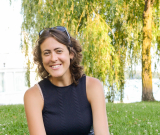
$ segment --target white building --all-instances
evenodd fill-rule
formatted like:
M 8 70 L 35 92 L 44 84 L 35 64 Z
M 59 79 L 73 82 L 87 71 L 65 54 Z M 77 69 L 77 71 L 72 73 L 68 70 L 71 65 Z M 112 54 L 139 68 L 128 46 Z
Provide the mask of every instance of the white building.
M 29 88 L 25 85 L 26 83 L 25 78 L 25 74 L 26 70 L 24 67 L 24 61 L 25 59 L 23 54 L 21 53 L 0 53 L 0 105 L 13 104 L 23 104 L 23 98 L 25 91 Z M 35 75 L 33 71 L 31 74 L 31 86 L 33 86 L 35 82 L 36 84 Z

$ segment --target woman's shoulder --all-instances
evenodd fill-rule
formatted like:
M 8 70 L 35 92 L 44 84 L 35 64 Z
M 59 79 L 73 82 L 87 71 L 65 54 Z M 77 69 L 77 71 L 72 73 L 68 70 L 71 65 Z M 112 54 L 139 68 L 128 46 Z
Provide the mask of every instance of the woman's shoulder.
M 26 91 L 24 95 L 24 102 L 27 100 L 35 100 L 33 101 L 38 100 L 39 100 L 43 99 L 39 88 L 37 84 L 35 84 L 35 85 L 27 90 Z
M 99 79 L 93 77 L 87 76 L 86 77 L 86 85 L 89 87 L 102 86 L 102 84 Z
M 35 85 L 27 90 L 26 91 L 24 95 L 25 96 L 30 96 L 35 95 L 38 91 L 38 87 L 35 83 Z
M 99 79 L 92 77 L 86 76 L 86 90 L 88 101 L 90 102 L 95 99 L 95 97 L 99 96 L 97 95 L 102 95 L 103 97 L 104 93 L 103 86 Z

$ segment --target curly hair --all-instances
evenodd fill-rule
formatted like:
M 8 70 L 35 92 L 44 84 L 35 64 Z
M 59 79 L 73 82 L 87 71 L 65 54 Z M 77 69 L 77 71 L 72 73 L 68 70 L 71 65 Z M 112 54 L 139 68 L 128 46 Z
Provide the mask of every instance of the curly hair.
M 76 85 L 78 84 L 78 80 L 84 75 L 83 70 L 83 66 L 80 65 L 80 64 L 82 60 L 82 48 L 78 41 L 74 38 L 71 36 L 70 35 L 70 40 L 68 40 L 68 35 L 64 32 L 54 29 L 45 29 L 37 41 L 36 40 L 36 45 L 33 51 L 34 61 L 35 65 L 36 63 L 38 67 L 38 75 L 43 79 L 48 77 L 49 75 L 49 74 L 45 69 L 42 62 L 41 51 L 40 45 L 41 47 L 41 45 L 47 38 L 52 37 L 56 40 L 64 45 L 68 48 L 69 53 L 73 53 L 74 55 L 73 59 L 70 60 L 70 67 L 69 67 L 73 83 Z

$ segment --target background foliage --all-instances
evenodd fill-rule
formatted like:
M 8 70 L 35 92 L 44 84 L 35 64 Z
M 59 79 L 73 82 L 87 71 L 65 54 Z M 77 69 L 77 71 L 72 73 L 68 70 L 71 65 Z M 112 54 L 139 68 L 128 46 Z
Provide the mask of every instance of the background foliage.
M 25 53 L 27 66 L 27 70 L 26 77 L 28 81 L 27 85 L 30 87 L 30 75 L 29 71 L 33 66 L 31 54 L 32 48 L 34 47 L 36 39 L 38 38 L 38 33 L 41 29 L 55 26 L 60 25 L 65 26 L 71 34 L 79 40 L 83 47 L 83 60 L 82 64 L 84 65 L 85 72 L 87 75 L 96 77 L 100 79 L 103 83 L 103 84 L 108 86 L 107 97 L 109 101 L 113 102 L 115 94 L 118 90 L 121 94 L 121 101 L 123 97 L 123 92 L 125 80 L 126 67 L 132 72 L 132 66 L 138 64 L 138 62 L 141 62 L 141 56 L 143 36 L 142 32 L 143 30 L 143 12 L 145 4 L 145 0 L 80 0 L 22 0 L 22 12 L 24 20 L 22 26 L 22 41 L 21 48 Z M 159 56 L 160 54 L 160 0 L 152 0 L 153 4 L 152 35 L 152 46 L 156 51 L 156 55 Z M 157 67 L 157 62 L 154 66 Z

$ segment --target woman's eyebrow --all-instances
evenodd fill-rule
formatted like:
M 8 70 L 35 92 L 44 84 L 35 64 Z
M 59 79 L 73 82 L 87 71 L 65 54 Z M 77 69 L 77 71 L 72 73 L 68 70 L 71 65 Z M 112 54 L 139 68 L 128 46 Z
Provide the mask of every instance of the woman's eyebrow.
M 64 48 L 58 47 L 53 50 L 62 49 Z
M 44 50 L 43 52 L 47 51 L 51 51 L 48 49 Z
M 59 47 L 55 48 L 54 50 L 62 49 L 63 51 L 63 48 Z M 44 49 L 46 50 L 42 51 L 42 52 L 51 51 L 48 49 Z

